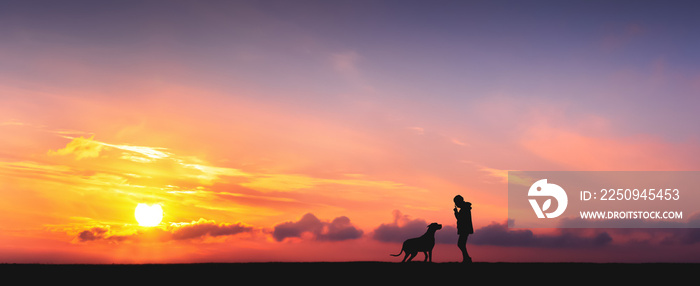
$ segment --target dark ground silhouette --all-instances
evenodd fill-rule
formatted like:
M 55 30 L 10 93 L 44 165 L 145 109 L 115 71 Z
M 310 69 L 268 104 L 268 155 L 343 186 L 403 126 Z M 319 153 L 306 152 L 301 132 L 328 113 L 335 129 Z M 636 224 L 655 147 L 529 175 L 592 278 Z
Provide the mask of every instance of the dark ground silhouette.
M 314 285 L 323 285 L 339 283 L 351 285 L 357 283 L 372 285 L 381 283 L 423 285 L 472 281 L 483 278 L 488 284 L 501 285 L 505 283 L 544 283 L 548 284 L 591 283 L 598 285 L 638 285 L 649 285 L 655 283 L 667 284 L 672 281 L 692 281 L 700 264 L 685 264 L 663 263 L 639 264 L 609 263 L 489 263 L 477 262 L 468 264 L 456 263 L 425 263 L 421 262 L 407 263 L 373 262 L 315 262 L 313 263 L 222 263 L 176 264 L 114 265 L 53 265 L 31 264 L 0 264 L 0 272 L 7 283 L 38 285 L 44 283 L 68 282 L 72 285 L 91 285 L 109 282 L 114 285 L 166 285 L 170 283 L 204 285 L 209 283 L 239 285 L 254 283 L 264 285 L 297 283 L 301 282 Z M 554 279 L 565 279 L 556 283 Z M 12 283 L 13 279 L 20 279 Z

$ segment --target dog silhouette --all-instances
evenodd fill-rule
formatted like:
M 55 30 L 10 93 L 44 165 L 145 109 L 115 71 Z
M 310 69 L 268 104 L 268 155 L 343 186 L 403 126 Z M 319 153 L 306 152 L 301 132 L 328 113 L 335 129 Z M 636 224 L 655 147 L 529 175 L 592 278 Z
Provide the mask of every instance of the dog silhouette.
M 418 252 L 422 252 L 426 255 L 424 261 L 432 262 L 432 251 L 434 247 L 435 243 L 435 232 L 441 229 L 443 225 L 436 223 L 432 223 L 426 227 L 429 229 L 421 236 L 416 238 L 412 238 L 405 241 L 402 246 L 401 252 L 398 254 L 389 254 L 392 256 L 400 256 L 402 252 L 406 254 L 405 255 L 402 261 L 403 262 L 411 261 L 417 254 Z

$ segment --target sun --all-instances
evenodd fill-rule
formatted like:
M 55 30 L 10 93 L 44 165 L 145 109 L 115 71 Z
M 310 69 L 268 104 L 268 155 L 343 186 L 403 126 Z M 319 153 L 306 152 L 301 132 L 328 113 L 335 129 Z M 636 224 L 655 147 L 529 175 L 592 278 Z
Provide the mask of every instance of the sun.
M 159 204 L 148 205 L 143 203 L 139 203 L 136 207 L 135 212 L 135 218 L 140 226 L 150 227 L 157 226 L 161 221 L 163 217 L 163 210 Z

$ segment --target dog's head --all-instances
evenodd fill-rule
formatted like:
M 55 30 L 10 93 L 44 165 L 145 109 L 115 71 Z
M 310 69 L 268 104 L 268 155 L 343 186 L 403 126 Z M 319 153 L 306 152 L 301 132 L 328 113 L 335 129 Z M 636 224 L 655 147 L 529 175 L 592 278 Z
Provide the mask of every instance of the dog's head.
M 439 230 L 442 228 L 442 225 L 434 222 L 427 226 L 428 227 L 428 229 Z

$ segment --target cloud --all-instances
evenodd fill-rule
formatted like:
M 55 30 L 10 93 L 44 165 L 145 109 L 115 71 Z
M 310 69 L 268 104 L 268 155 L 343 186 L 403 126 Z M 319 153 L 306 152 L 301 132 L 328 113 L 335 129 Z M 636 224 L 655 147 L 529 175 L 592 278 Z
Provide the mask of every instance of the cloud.
M 617 244 L 629 244 L 653 246 L 664 245 L 692 245 L 700 242 L 700 228 L 696 228 L 700 223 L 700 213 L 693 215 L 686 228 L 681 227 L 673 228 L 607 229 L 603 231 L 595 229 L 573 228 L 563 228 L 552 234 L 535 234 L 531 229 L 514 229 L 508 228 L 507 223 L 492 223 L 476 230 L 469 238 L 468 243 L 476 245 L 485 245 L 509 247 L 558 248 L 594 248 L 612 245 L 614 240 Z M 382 224 L 373 231 L 372 238 L 378 241 L 400 243 L 410 238 L 417 237 L 425 233 L 428 222 L 419 218 L 414 219 L 395 209 L 393 222 Z M 443 228 L 435 233 L 436 243 L 455 244 L 458 236 L 455 227 L 443 223 Z
M 349 83 L 361 89 L 365 92 L 372 93 L 376 92 L 376 89 L 370 84 L 361 71 L 360 64 L 363 58 L 358 52 L 350 50 L 352 51 L 347 51 L 332 53 L 329 57 L 330 64 L 335 72 L 342 78 Z
M 425 129 L 421 127 L 415 126 L 411 127 L 407 127 L 407 129 L 412 131 L 416 133 L 414 134 L 421 135 L 425 134 Z
M 159 148 L 142 146 L 122 145 L 117 145 L 99 142 L 103 145 L 115 148 L 140 154 L 149 158 L 154 159 L 161 159 L 169 157 L 170 155 L 169 153 L 162 151 L 157 150 L 166 148 Z
M 354 51 L 349 51 L 345 52 L 335 53 L 330 56 L 331 62 L 335 70 L 340 73 L 349 76 L 355 76 L 358 72 L 357 67 L 357 63 L 360 59 L 360 55 Z
M 116 228 L 109 225 L 92 226 L 88 229 L 80 231 L 76 237 L 79 242 L 100 241 L 118 242 L 125 241 L 167 241 L 178 240 L 199 239 L 207 237 L 211 237 L 228 236 L 253 231 L 253 227 L 245 225 L 241 223 L 218 223 L 213 220 L 208 220 L 201 218 L 197 221 L 193 221 L 188 223 L 172 223 L 164 227 L 156 227 L 145 229 L 142 228 L 136 229 L 128 227 L 120 228 Z
M 237 169 L 209 165 L 204 161 L 198 158 L 189 156 L 182 156 L 169 152 L 167 148 L 129 145 L 123 144 L 113 144 L 96 140 L 92 137 L 86 138 L 82 137 L 74 138 L 67 136 L 60 137 L 72 139 L 64 148 L 55 151 L 49 150 L 47 154 L 51 156 L 64 155 L 75 155 L 76 159 L 100 157 L 100 160 L 110 161 L 107 163 L 98 165 L 111 173 L 124 172 L 126 168 L 132 174 L 134 165 L 126 165 L 125 161 L 141 164 L 151 164 L 152 168 L 135 170 L 146 170 L 150 177 L 155 174 L 175 177 L 179 179 L 186 178 L 196 179 L 201 184 L 210 185 L 224 176 L 233 177 L 248 177 L 253 175 Z M 170 172 L 158 172 L 162 169 L 168 169 Z M 112 160 L 118 158 L 124 161 Z
M 618 51 L 626 47 L 636 39 L 643 35 L 646 31 L 640 24 L 636 23 L 628 23 L 623 26 L 613 27 L 609 29 L 609 33 L 600 41 L 600 46 L 603 51 L 610 52 Z
M 327 231 L 317 236 L 317 239 L 324 240 L 334 241 L 338 241 L 350 239 L 355 239 L 361 237 L 364 232 L 352 225 L 349 218 L 345 216 L 340 217 L 336 217 L 331 223 L 327 225 Z
M 249 174 L 249 182 L 240 183 L 241 186 L 258 190 L 291 191 L 296 191 L 306 189 L 311 189 L 323 185 L 338 185 L 360 187 L 364 187 L 376 189 L 410 189 L 411 187 L 397 182 L 389 181 L 372 180 L 362 179 L 347 179 L 331 179 L 321 178 L 303 175 L 291 174 Z
M 515 174 L 509 174 L 510 170 L 493 168 L 483 165 L 474 161 L 466 160 L 461 160 L 460 162 L 473 165 L 480 171 L 486 174 L 491 177 L 499 179 L 502 182 L 506 184 L 510 183 L 514 183 L 529 186 L 535 181 L 530 178 L 524 179 L 516 176 Z
M 98 226 L 94 226 L 89 229 L 80 232 L 77 236 L 78 241 L 83 242 L 105 240 L 112 242 L 116 242 L 128 240 L 132 236 L 127 234 L 119 234 L 115 231 L 114 231 L 110 225 L 100 225 Z
M 104 238 L 109 229 L 109 227 L 94 227 L 90 229 L 80 232 L 78 236 L 78 239 L 83 242 L 88 241 L 96 240 Z
M 602 232 L 589 236 L 584 236 L 581 231 L 564 229 L 558 234 L 548 235 L 535 235 L 530 229 L 509 229 L 505 223 L 501 224 L 493 222 L 489 225 L 476 230 L 473 235 L 469 238 L 469 243 L 477 245 L 512 246 L 527 247 L 564 248 L 598 247 L 606 245 L 612 242 L 612 238 L 608 232 Z
M 684 245 L 688 245 L 698 243 L 700 243 L 700 228 L 683 228 L 679 229 L 656 230 L 662 232 L 668 232 L 672 234 L 664 239 L 659 244 L 668 245 L 679 244 Z
M 233 224 L 231 223 L 217 223 L 212 220 L 208 220 L 201 218 L 197 221 L 192 221 L 191 223 L 171 224 L 168 230 L 169 230 L 172 240 L 180 240 L 198 238 L 206 236 L 216 237 L 219 236 L 234 235 L 240 233 L 252 231 L 252 227 L 244 225 L 240 223 Z
M 93 140 L 95 136 L 91 136 L 93 137 L 87 138 L 79 137 L 74 139 L 66 145 L 66 147 L 55 151 L 51 150 L 47 151 L 49 155 L 67 155 L 71 154 L 75 155 L 77 160 L 85 158 L 95 158 L 99 156 L 100 152 L 103 148 L 103 145 L 98 142 Z
M 165 148 L 112 144 L 95 140 L 94 140 L 94 135 L 88 138 L 80 137 L 75 138 L 68 136 L 61 136 L 66 138 L 73 139 L 65 146 L 67 147 L 55 151 L 51 150 L 47 153 L 50 155 L 65 155 L 74 154 L 76 159 L 89 158 L 96 158 L 105 147 L 113 148 L 138 154 L 138 155 L 147 157 L 148 158 L 138 157 L 138 161 L 149 162 L 155 159 L 163 159 L 171 156 L 172 154 L 160 150 L 165 150 Z M 122 157 L 126 159 L 131 159 L 134 155 L 126 154 Z
M 73 139 L 67 144 L 65 148 L 59 149 L 55 151 L 51 150 L 47 151 L 49 155 L 67 155 L 71 154 L 75 155 L 77 160 L 84 158 L 95 158 L 99 156 L 101 151 L 106 148 L 104 147 L 113 148 L 138 154 L 139 157 L 126 153 L 121 157 L 124 159 L 128 159 L 139 162 L 150 162 L 155 159 L 161 159 L 169 157 L 172 154 L 162 151 L 166 148 L 161 148 L 141 146 L 123 145 L 111 144 L 94 140 L 94 135 L 88 138 L 80 137 L 74 138 L 67 136 L 62 137 Z
M 293 191 L 315 187 L 319 182 L 311 177 L 299 175 L 281 174 L 267 174 L 265 175 L 259 175 L 253 178 L 248 182 L 239 184 L 242 186 L 254 189 L 272 190 L 279 191 Z
M 429 223 L 422 219 L 411 219 L 409 215 L 404 215 L 398 210 L 393 210 L 394 220 L 392 223 L 382 224 L 373 231 L 373 239 L 383 242 L 402 242 L 407 239 L 420 236 L 426 232 Z M 457 232 L 455 227 L 449 225 L 443 224 L 443 228 L 435 233 L 436 243 L 456 243 L 457 237 Z
M 468 146 L 470 145 L 462 141 L 455 138 L 451 138 L 450 142 L 451 141 L 454 144 L 461 146 Z
M 469 239 L 469 243 L 477 245 L 487 245 L 511 247 L 567 248 L 593 248 L 613 245 L 614 241 L 616 246 L 635 245 L 649 247 L 677 245 L 692 245 L 700 243 L 700 228 L 694 228 L 700 221 L 700 215 L 695 215 L 688 224 L 688 228 L 610 228 L 603 231 L 595 229 L 567 228 L 559 229 L 559 233 L 547 235 L 538 235 L 527 229 L 509 229 L 506 224 L 493 223 L 477 230 Z
M 509 247 L 556 248 L 572 248 L 581 249 L 602 247 L 612 245 L 614 241 L 617 245 L 630 243 L 640 245 L 688 245 L 700 243 L 700 228 L 628 229 L 604 229 L 606 230 L 571 228 L 573 229 L 560 229 L 556 232 L 551 234 L 536 234 L 530 229 L 509 229 L 506 223 L 493 223 L 478 229 L 469 238 L 469 244 Z M 393 222 L 382 224 L 373 230 L 372 238 L 378 241 L 385 242 L 400 243 L 410 238 L 417 237 L 425 233 L 428 222 L 423 219 L 410 217 L 395 209 Z M 449 244 L 455 244 L 458 236 L 455 227 L 441 222 L 437 222 L 443 224 L 443 228 L 435 233 L 436 243 Z M 700 214 L 694 216 L 688 226 L 692 227 L 700 223 Z
M 687 223 L 687 228 L 678 228 L 660 229 L 656 229 L 656 231 L 669 233 L 670 235 L 665 237 L 660 243 L 665 245 L 672 244 L 678 244 L 687 245 L 691 244 L 700 243 L 700 212 L 692 214 Z
M 700 211 L 691 215 L 688 220 L 684 222 L 662 221 L 642 221 L 636 222 L 635 228 L 608 228 L 608 232 L 617 238 L 636 244 L 649 245 L 688 245 L 700 243 Z M 590 222 L 581 219 L 566 219 L 561 222 L 561 227 L 584 228 L 591 228 L 607 223 L 603 221 Z M 612 219 L 606 222 L 613 224 L 618 223 Z
M 287 238 L 301 237 L 303 233 L 309 233 L 313 235 L 316 240 L 327 241 L 339 241 L 360 238 L 364 232 L 352 225 L 348 217 L 342 216 L 336 218 L 330 222 L 323 222 L 311 213 L 306 213 L 299 221 L 293 222 L 287 222 L 279 224 L 274 227 L 273 236 L 277 241 L 282 241 Z

